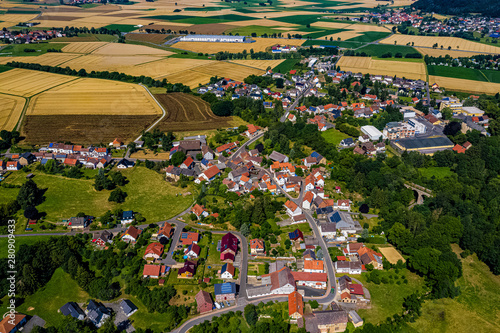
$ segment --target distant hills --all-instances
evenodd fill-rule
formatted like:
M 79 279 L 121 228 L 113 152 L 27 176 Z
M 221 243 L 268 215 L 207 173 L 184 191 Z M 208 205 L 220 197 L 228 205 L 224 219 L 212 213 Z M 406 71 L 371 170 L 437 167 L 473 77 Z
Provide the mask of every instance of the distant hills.
M 485 16 L 496 17 L 500 17 L 500 4 L 498 0 L 450 0 L 419 0 L 412 5 L 416 8 L 428 12 L 433 12 L 441 14 L 456 15 L 462 15 L 470 13 L 479 13 Z

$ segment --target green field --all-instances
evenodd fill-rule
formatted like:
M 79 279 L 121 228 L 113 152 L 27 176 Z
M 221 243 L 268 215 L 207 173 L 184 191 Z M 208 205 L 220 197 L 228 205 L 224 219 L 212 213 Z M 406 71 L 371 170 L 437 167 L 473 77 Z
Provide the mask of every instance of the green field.
M 458 67 L 453 67 L 432 65 L 428 65 L 427 70 L 429 75 L 448 77 L 461 79 L 465 79 L 479 81 L 488 81 L 484 75 L 478 70 L 468 68 Z
M 89 295 L 83 290 L 77 284 L 62 268 L 57 268 L 50 281 L 43 287 L 34 294 L 25 298 L 24 303 L 17 307 L 17 311 L 24 314 L 33 315 L 37 315 L 46 321 L 46 326 L 58 326 L 62 324 L 64 317 L 61 313 L 58 313 L 59 308 L 71 301 L 79 303 L 85 302 L 89 299 Z M 7 303 L 5 301 L 0 308 L 1 313 L 5 313 Z
M 377 40 L 382 39 L 390 35 L 390 32 L 363 32 L 363 34 L 359 36 L 349 39 L 346 41 L 359 42 L 372 42 Z
M 426 168 L 420 168 L 418 169 L 422 175 L 424 177 L 428 178 L 432 178 L 433 176 L 437 179 L 440 179 L 453 175 L 453 172 L 447 167 L 428 167 Z
M 500 277 L 494 275 L 485 264 L 478 260 L 475 254 L 462 259 L 463 276 L 457 280 L 456 284 L 460 289 L 460 295 L 454 299 L 447 298 L 438 300 L 429 300 L 425 302 L 422 308 L 422 316 L 414 323 L 409 324 L 417 332 L 442 332 L 446 333 L 465 332 L 472 330 L 476 332 L 491 332 L 498 331 L 498 327 L 500 312 Z M 457 245 L 452 245 L 453 250 L 458 253 L 462 252 Z
M 322 136 L 327 142 L 332 144 L 336 146 L 344 139 L 349 137 L 348 135 L 341 132 L 333 128 L 328 130 L 321 133 Z
M 308 38 L 318 39 L 325 36 L 332 34 L 339 33 L 343 31 L 345 31 L 348 29 L 328 29 L 318 28 L 316 29 L 320 29 L 320 31 L 314 32 L 309 33 L 305 35 Z M 311 30 L 307 28 L 305 28 L 306 29 L 305 31 Z
M 292 70 L 296 63 L 300 62 L 300 59 L 287 59 L 280 63 L 279 65 L 272 69 L 274 73 L 275 72 L 282 73 L 287 73 L 291 70 Z
M 295 24 L 304 25 L 314 23 L 320 20 L 322 16 L 316 15 L 291 15 L 293 16 L 288 16 L 273 18 L 274 21 L 276 21 Z
M 251 36 L 252 33 L 256 33 L 258 37 L 264 34 L 274 34 L 283 33 L 281 34 L 286 36 L 285 31 L 281 30 L 273 29 L 273 27 L 267 27 L 254 25 L 250 25 L 248 26 L 244 26 L 238 27 L 225 31 L 225 33 L 232 33 L 233 35 L 238 34 L 241 36 Z
M 3 72 L 5 72 L 12 69 L 13 68 L 8 66 L 2 65 L 0 65 L 0 73 Z
M 332 46 L 348 48 L 355 48 L 359 47 L 364 44 L 358 42 L 342 41 L 337 41 L 317 40 L 307 40 L 301 45 L 304 46 L 314 46 L 318 45 L 323 46 Z
M 178 23 L 199 24 L 208 24 L 229 22 L 236 21 L 241 21 L 252 20 L 255 18 L 240 15 L 232 14 L 222 15 L 207 17 L 203 17 L 184 15 L 167 15 L 149 16 L 144 18 L 163 20 L 168 21 L 173 21 Z
M 414 48 L 408 46 L 394 45 L 371 44 L 357 50 L 355 51 L 360 53 L 364 52 L 370 56 L 380 57 L 384 54 L 388 53 L 388 52 L 392 53 L 393 58 L 396 53 L 402 53 L 403 57 L 407 54 L 418 53 Z
M 130 182 L 121 188 L 129 195 L 123 204 L 116 204 L 108 201 L 110 191 L 105 190 L 98 192 L 93 188 L 94 180 L 74 179 L 63 177 L 59 175 L 50 175 L 35 171 L 34 180 L 40 188 L 48 190 L 44 193 L 46 200 L 37 207 L 39 211 L 47 213 L 46 221 L 55 222 L 70 218 L 80 212 L 99 217 L 108 210 L 119 207 L 125 210 L 133 210 L 140 213 L 150 222 L 162 221 L 172 217 L 186 209 L 192 202 L 192 196 L 175 196 L 179 193 L 185 193 L 186 189 L 182 190 L 166 182 L 160 174 L 143 167 L 136 167 L 122 172 Z M 16 198 L 19 189 L 12 189 L 0 188 L 0 201 L 8 201 Z M 8 183 L 19 185 L 25 182 L 25 172 L 15 172 L 4 181 Z
M 488 81 L 496 83 L 500 83 L 500 71 L 498 70 L 480 70 L 486 77 L 488 80 Z
M 60 43 L 40 43 L 38 44 L 21 44 L 9 45 L 2 49 L 1 53 L 6 53 L 10 56 L 36 56 L 47 53 L 47 49 L 55 49 L 59 50 L 68 44 Z M 24 49 L 34 49 L 36 52 L 25 52 Z
M 111 30 L 118 30 L 121 32 L 128 32 L 133 31 L 138 29 L 138 27 L 133 25 L 119 24 L 111 24 L 104 27 Z

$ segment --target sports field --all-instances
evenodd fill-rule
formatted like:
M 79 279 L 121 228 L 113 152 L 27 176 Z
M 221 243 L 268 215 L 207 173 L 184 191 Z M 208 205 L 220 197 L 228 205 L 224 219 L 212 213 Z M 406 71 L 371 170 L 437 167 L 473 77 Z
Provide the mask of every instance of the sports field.
M 23 108 L 25 104 L 25 98 L 15 96 L 0 94 L 0 131 L 5 129 L 10 131 L 14 129 L 21 115 Z
M 385 75 L 402 77 L 425 80 L 426 78 L 426 73 L 425 64 L 421 63 L 384 60 L 375 60 L 369 57 L 342 57 L 337 64 L 343 70 L 355 72 L 367 73 L 375 75 Z
M 222 43 L 200 42 L 179 42 L 173 45 L 173 47 L 184 50 L 213 54 L 221 51 L 235 53 L 241 52 L 245 49 L 248 53 L 252 49 L 256 52 L 261 52 L 274 45 L 284 43 L 284 39 L 266 38 L 254 38 L 255 42 L 253 43 Z M 305 40 L 300 40 L 286 39 L 286 45 L 302 45 Z
M 447 90 L 463 92 L 492 94 L 492 95 L 500 92 L 500 83 L 485 82 L 462 79 L 453 78 L 438 76 L 433 76 L 429 75 L 429 82 L 436 83 L 440 86 L 446 88 Z
M 418 36 L 412 35 L 401 35 L 397 34 L 389 37 L 379 42 L 381 43 L 394 45 L 395 41 L 399 45 L 410 45 L 415 44 L 412 46 L 433 47 L 436 43 L 439 50 L 442 45 L 444 49 L 447 49 L 450 45 L 452 50 L 461 50 L 488 53 L 500 53 L 500 47 L 493 46 L 470 41 L 464 39 L 453 37 Z

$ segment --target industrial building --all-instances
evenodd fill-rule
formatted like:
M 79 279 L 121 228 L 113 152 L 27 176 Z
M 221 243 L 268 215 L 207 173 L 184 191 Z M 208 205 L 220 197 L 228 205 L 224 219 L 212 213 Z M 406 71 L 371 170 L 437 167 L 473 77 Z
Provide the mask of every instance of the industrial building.
M 383 139 L 386 139 L 386 135 L 385 137 L 382 132 L 381 132 L 376 128 L 375 127 L 370 125 L 365 125 L 367 126 L 363 126 L 360 128 L 362 132 L 363 133 L 369 136 L 370 140 L 375 141 L 380 140 L 378 139 L 382 136 Z
M 416 151 L 428 155 L 433 155 L 435 152 L 440 151 L 452 149 L 454 146 L 453 142 L 449 140 L 446 136 L 433 136 L 435 137 L 421 138 L 416 137 L 397 140 L 393 142 L 393 146 L 401 152 L 406 151 Z
M 233 43 L 237 43 L 252 42 L 247 40 L 245 36 L 240 36 L 220 35 L 188 35 L 180 38 L 179 41 L 184 42 L 210 42 Z

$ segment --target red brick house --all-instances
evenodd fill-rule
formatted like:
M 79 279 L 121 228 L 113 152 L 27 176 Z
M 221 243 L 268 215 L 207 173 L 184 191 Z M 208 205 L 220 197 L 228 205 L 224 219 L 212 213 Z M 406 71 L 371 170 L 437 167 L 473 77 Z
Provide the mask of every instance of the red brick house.
M 197 309 L 200 314 L 201 314 L 212 311 L 213 307 L 213 304 L 211 296 L 208 292 L 201 290 L 200 290 L 195 297 L 197 304 Z

